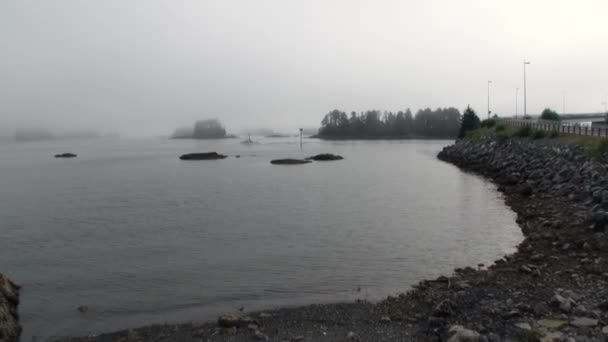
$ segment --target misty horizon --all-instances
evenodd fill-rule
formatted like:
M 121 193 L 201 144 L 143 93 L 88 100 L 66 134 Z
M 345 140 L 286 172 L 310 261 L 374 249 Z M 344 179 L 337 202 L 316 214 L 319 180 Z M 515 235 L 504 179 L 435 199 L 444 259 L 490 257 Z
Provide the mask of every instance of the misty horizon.
M 523 60 L 532 61 L 527 70 L 527 113 L 538 114 L 546 107 L 570 113 L 595 113 L 603 111 L 608 97 L 608 46 L 608 28 L 603 24 L 608 2 L 590 0 L 576 3 L 548 1 L 498 3 L 478 0 L 417 2 L 409 1 L 352 2 L 342 1 L 300 3 L 274 0 L 251 3 L 243 1 L 127 2 L 118 1 L 90 2 L 60 0 L 51 2 L 6 1 L 0 7 L 3 58 L 0 64 L 0 135 L 11 135 L 21 127 L 38 127 L 56 132 L 91 131 L 124 135 L 170 135 L 173 130 L 207 118 L 219 118 L 230 132 L 238 133 L 248 129 L 268 128 L 278 132 L 292 132 L 301 127 L 318 127 L 324 115 L 334 109 L 359 112 L 372 109 L 391 111 L 454 107 L 461 111 L 470 104 L 483 119 L 487 110 L 487 82 L 491 80 L 491 111 L 502 116 L 514 115 L 516 88 L 520 88 L 518 114 L 523 114 Z

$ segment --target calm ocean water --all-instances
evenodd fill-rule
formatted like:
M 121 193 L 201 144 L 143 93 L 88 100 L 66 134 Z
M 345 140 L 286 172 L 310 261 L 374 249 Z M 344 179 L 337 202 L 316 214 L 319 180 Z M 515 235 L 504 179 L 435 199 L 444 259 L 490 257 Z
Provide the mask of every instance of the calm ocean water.
M 513 213 L 507 208 L 493 184 L 436 159 L 436 154 L 449 141 L 401 141 L 327 142 L 307 139 L 301 152 L 297 138 L 283 139 L 261 139 L 261 145 L 243 146 L 238 140 L 204 141 L 153 139 L 65 141 L 0 144 L 0 270 L 22 286 L 20 312 L 24 329 L 23 342 L 55 336 L 90 334 L 153 323 L 207 320 L 242 306 L 249 310 L 313 303 L 350 301 L 358 298 L 376 300 L 403 290 L 422 279 L 450 273 L 453 268 L 490 262 L 513 250 L 522 237 Z M 322 152 L 342 154 L 346 160 L 297 166 L 279 166 L 268 164 L 273 158 L 306 156 Z M 218 161 L 179 161 L 179 154 L 206 151 L 242 156 Z M 60 160 L 51 157 L 60 152 L 79 153 L 78 159 Z M 88 313 L 77 312 L 78 305 L 88 305 Z

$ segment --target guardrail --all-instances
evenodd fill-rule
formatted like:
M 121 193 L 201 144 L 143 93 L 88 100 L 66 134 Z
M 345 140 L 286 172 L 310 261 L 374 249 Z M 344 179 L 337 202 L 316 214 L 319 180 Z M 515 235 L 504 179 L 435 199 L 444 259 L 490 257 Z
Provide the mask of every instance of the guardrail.
M 567 124 L 565 122 L 547 121 L 536 120 L 502 119 L 499 122 L 517 128 L 526 127 L 530 127 L 534 129 L 549 131 L 555 131 L 566 134 L 589 136 L 608 137 L 608 126 L 601 126 L 597 127 Z

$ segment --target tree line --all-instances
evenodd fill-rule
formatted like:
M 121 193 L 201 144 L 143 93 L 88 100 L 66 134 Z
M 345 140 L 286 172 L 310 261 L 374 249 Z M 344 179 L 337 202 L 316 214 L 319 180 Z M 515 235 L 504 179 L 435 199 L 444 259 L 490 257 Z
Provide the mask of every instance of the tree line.
M 458 109 L 451 107 L 449 108 L 440 108 L 433 110 L 429 108 L 418 110 L 414 116 L 410 110 L 394 112 L 387 111 L 371 110 L 359 113 L 353 112 L 349 116 L 344 112 L 336 109 L 326 114 L 321 123 L 321 127 L 318 132 L 319 138 L 334 139 L 370 139 L 393 138 L 413 138 L 417 137 L 440 138 L 457 138 L 461 124 L 461 114 Z

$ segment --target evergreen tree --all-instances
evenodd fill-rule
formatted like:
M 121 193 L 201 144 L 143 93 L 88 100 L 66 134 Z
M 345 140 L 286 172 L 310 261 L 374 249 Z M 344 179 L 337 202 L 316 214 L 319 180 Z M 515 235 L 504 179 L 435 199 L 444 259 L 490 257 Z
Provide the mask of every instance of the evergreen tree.
M 546 108 L 542 111 L 540 119 L 543 120 L 558 121 L 561 119 L 560 118 L 557 112 L 548 108 Z
M 480 120 L 473 109 L 469 105 L 462 116 L 462 120 L 459 134 L 458 135 L 459 138 L 463 138 L 466 134 L 467 130 L 468 131 L 474 130 L 480 127 Z
M 435 110 L 429 108 L 418 111 L 414 117 L 409 109 L 395 113 L 390 111 L 382 112 L 378 110 L 368 110 L 359 114 L 352 112 L 349 118 L 345 113 L 338 110 L 334 110 L 323 117 L 319 131 L 319 136 L 323 138 L 364 139 L 400 138 L 420 137 L 451 138 L 457 137 L 460 126 L 461 116 L 459 109 L 453 108 L 439 108 Z

